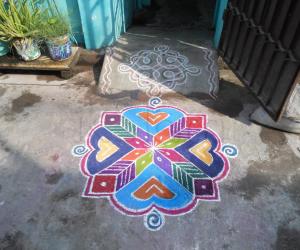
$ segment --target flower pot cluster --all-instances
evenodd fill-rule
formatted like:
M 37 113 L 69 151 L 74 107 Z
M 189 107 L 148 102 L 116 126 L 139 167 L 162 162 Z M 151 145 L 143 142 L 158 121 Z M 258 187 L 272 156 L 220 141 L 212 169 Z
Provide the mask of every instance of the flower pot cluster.
M 8 53 L 13 49 L 24 61 L 30 61 L 38 59 L 41 55 L 41 47 L 47 47 L 50 57 L 54 60 L 59 61 L 68 59 L 72 54 L 72 46 L 70 38 L 71 30 L 69 21 L 67 17 L 59 12 L 54 0 L 47 0 L 47 5 L 41 5 L 46 7 L 41 7 L 36 0 L 0 0 L 0 56 L 6 55 Z

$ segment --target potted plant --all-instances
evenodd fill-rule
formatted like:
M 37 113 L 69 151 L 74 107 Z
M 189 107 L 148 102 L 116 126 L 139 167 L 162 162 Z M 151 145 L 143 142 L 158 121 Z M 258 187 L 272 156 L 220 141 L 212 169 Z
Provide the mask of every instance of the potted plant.
M 53 60 L 60 61 L 68 59 L 72 54 L 72 45 L 70 39 L 71 30 L 71 26 L 69 20 L 66 15 L 62 15 L 59 11 L 54 1 L 53 0 L 53 4 L 49 7 L 44 18 L 44 24 L 42 29 L 41 27 L 42 37 L 44 38 L 50 55 Z
M 41 53 L 39 47 L 38 41 L 39 33 L 39 28 L 41 20 L 42 12 L 37 8 L 32 0 L 7 0 L 6 3 L 4 1 L 0 1 L 0 40 L 6 42 L 10 42 L 15 48 L 17 52 L 23 60 L 28 61 L 34 60 L 40 57 Z

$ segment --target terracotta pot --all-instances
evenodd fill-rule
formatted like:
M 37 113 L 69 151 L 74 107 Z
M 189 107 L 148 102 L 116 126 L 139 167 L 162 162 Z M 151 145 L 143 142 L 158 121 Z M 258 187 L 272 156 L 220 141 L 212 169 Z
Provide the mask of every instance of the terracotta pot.
M 71 42 L 67 34 L 66 36 L 62 36 L 54 38 L 48 39 L 46 42 L 51 58 L 56 61 L 60 61 L 68 59 L 72 54 L 72 49 Z

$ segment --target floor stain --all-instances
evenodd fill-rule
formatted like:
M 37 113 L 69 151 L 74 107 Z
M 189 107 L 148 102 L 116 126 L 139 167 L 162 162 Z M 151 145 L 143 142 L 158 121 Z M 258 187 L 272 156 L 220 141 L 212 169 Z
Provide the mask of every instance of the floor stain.
M 56 154 L 50 156 L 51 161 L 56 162 L 59 160 L 59 154 L 56 153 Z
M 0 249 L 11 250 L 22 250 L 23 248 L 23 241 L 24 235 L 22 232 L 18 231 L 11 233 L 6 233 L 4 237 L 1 239 L 0 240 Z
M 6 89 L 2 87 L 0 87 L 0 97 L 4 95 L 6 91 Z
M 89 227 L 95 223 L 96 211 L 98 204 L 96 200 L 89 200 L 82 198 L 78 199 L 77 197 L 72 197 L 66 201 L 65 199 L 58 203 L 53 203 L 52 211 L 45 217 L 44 215 L 45 222 L 42 224 L 45 225 L 45 230 L 52 233 L 59 233 L 63 231 L 68 233 L 69 232 L 79 232 L 77 228 L 84 228 Z M 86 247 L 81 247 L 76 245 L 76 249 L 86 249 Z M 53 231 L 53 228 L 55 228 L 58 230 Z
M 23 112 L 25 108 L 32 106 L 37 103 L 41 101 L 41 97 L 37 95 L 33 94 L 29 92 L 23 92 L 23 94 L 19 97 L 15 99 L 12 101 L 12 105 L 11 112 L 14 113 L 21 113 Z
M 284 133 L 283 132 L 268 128 L 264 127 L 262 127 L 262 129 L 260 133 L 260 137 L 263 143 L 270 145 L 279 147 L 283 145 L 287 144 L 287 139 Z
M 3 80 L 9 79 L 9 76 L 7 75 L 3 75 L 2 77 L 2 74 L 0 79 Z
M 243 178 L 235 182 L 229 186 L 225 186 L 228 191 L 230 192 L 241 195 L 248 200 L 252 200 L 263 190 L 267 190 L 271 195 L 273 186 L 279 186 L 283 188 L 288 194 L 295 203 L 300 210 L 300 194 L 298 194 L 300 189 L 300 176 L 296 175 L 298 168 L 300 165 L 300 160 L 297 156 L 291 149 L 288 145 L 285 145 L 281 147 L 269 147 L 270 160 L 264 161 L 254 161 L 250 162 L 250 166 L 248 169 L 247 175 Z M 289 174 L 293 176 L 291 184 L 285 184 L 291 182 L 287 179 Z M 278 142 L 278 138 L 274 141 Z M 279 141 L 282 142 L 283 137 Z
M 231 248 L 232 247 L 228 244 L 223 244 L 222 249 L 226 250 Z
M 27 221 L 27 223 L 32 224 L 37 224 L 39 220 L 39 213 L 35 212 Z
M 10 149 L 7 145 L 7 142 L 2 140 L 0 140 L 0 148 L 3 148 L 4 151 L 8 153 L 9 151 L 10 153 Z
M 278 229 L 277 234 L 277 238 L 275 250 L 296 250 L 300 249 L 300 231 L 296 230 L 297 229 L 292 229 L 285 226 L 280 226 Z
M 84 99 L 84 104 L 87 105 L 94 105 L 102 102 L 104 101 L 100 99 L 102 98 L 98 95 L 98 88 L 95 84 L 94 86 L 89 86 L 85 94 Z
M 244 197 L 247 200 L 253 200 L 261 191 L 262 190 L 268 187 L 271 183 L 271 182 L 268 176 L 263 174 L 257 165 L 256 166 L 255 163 L 249 167 L 248 171 L 246 176 L 234 184 L 234 185 L 226 187 L 226 189 L 233 193 L 237 193 Z
M 63 79 L 56 74 L 55 74 L 51 72 L 50 74 L 50 72 L 46 74 L 41 74 L 43 73 L 38 72 L 37 76 L 37 80 L 40 81 L 44 81 L 48 83 L 54 81 L 63 81 L 66 79 Z
M 56 172 L 51 174 L 46 174 L 46 184 L 48 184 L 53 185 L 58 183 L 60 179 L 64 176 L 64 173 L 60 172 Z
M 298 207 L 298 211 L 297 211 L 300 216 L 300 174 L 297 174 L 293 176 L 291 180 L 291 183 L 286 189 L 290 197 L 294 202 L 297 206 Z
M 51 197 L 50 197 L 52 202 L 57 202 L 66 200 L 72 197 L 74 197 L 78 196 L 78 192 L 75 190 L 71 189 L 68 189 L 64 190 L 60 192 L 56 192 L 51 195 Z

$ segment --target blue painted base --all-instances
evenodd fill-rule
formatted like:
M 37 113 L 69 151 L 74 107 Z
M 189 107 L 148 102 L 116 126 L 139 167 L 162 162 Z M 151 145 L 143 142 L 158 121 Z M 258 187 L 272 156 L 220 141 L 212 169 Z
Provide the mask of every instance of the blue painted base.
M 9 44 L 5 42 L 0 41 L 0 56 L 2 56 L 6 55 L 9 51 Z

